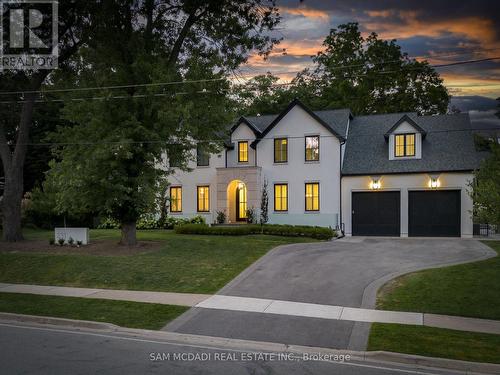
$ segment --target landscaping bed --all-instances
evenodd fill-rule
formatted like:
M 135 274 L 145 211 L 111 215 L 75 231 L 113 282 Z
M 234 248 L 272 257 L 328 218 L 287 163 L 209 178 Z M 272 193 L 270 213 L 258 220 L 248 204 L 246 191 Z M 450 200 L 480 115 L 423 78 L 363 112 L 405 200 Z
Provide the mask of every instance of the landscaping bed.
M 187 307 L 133 302 L 54 296 L 45 296 L 29 294 L 0 293 L 0 312 L 56 317 L 70 319 L 94 321 L 110 323 L 125 327 L 158 330 L 187 310 Z
M 12 243 L 0 242 L 0 252 L 21 253 L 40 253 L 63 254 L 75 254 L 98 255 L 132 255 L 147 252 L 157 251 L 163 247 L 162 243 L 158 241 L 141 241 L 135 246 L 125 246 L 121 245 L 115 240 L 93 240 L 90 244 L 78 246 L 74 245 L 68 245 L 50 244 L 48 240 L 35 239 Z
M 227 226 L 221 225 L 215 226 L 211 226 L 200 224 L 186 224 L 175 227 L 175 232 L 179 234 L 197 234 L 210 235 L 233 236 L 238 236 L 256 234 L 261 234 L 282 236 L 295 237 L 304 237 L 322 240 L 328 240 L 332 238 L 336 235 L 335 231 L 330 228 L 324 227 L 301 226 L 283 225 L 262 225 L 252 224 L 233 226 Z

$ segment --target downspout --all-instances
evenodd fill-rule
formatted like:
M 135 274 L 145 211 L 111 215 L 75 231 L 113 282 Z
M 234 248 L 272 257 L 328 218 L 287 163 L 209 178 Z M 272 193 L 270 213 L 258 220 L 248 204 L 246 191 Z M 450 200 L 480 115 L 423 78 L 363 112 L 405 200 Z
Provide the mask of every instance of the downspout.
M 339 184 L 339 226 L 340 234 L 341 235 L 336 238 L 342 238 L 345 236 L 342 227 L 342 146 L 345 145 L 346 141 L 345 140 L 340 143 L 339 154 Z
M 255 147 L 255 156 L 254 160 L 255 158 L 254 163 L 256 168 L 257 166 L 257 144 Z

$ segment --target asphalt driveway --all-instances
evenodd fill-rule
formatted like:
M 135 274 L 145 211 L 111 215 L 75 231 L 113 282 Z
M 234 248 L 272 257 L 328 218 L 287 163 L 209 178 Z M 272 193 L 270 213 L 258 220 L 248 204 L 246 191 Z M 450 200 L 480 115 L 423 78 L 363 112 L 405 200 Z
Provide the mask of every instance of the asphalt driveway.
M 251 266 L 221 290 L 218 294 L 234 296 L 260 298 L 353 307 L 374 308 L 377 289 L 390 279 L 415 270 L 482 259 L 495 254 L 488 247 L 478 241 L 455 239 L 410 239 L 354 238 L 310 244 L 294 244 L 276 248 Z M 223 337 L 342 349 L 364 350 L 366 345 L 370 324 L 290 316 L 193 308 L 170 324 L 164 329 L 178 332 Z

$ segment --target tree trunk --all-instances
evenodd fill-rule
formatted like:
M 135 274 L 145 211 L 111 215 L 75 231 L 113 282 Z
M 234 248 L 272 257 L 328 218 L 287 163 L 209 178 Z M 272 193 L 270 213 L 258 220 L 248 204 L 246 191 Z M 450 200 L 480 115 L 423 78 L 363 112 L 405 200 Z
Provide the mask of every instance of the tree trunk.
M 137 245 L 136 230 L 136 223 L 135 221 L 133 222 L 121 223 L 121 239 L 120 244 L 129 246 L 133 246 Z
M 12 153 L 6 137 L 5 129 L 0 128 L 0 152 L 5 178 L 4 191 L 2 202 L 3 240 L 8 241 L 19 241 L 23 240 L 21 225 L 21 209 L 23 190 L 23 173 L 29 138 L 29 133 L 33 118 L 34 104 L 38 94 L 34 91 L 25 95 L 25 100 L 22 106 L 15 148 Z M 48 73 L 45 71 L 35 75 L 33 79 L 32 90 L 38 90 Z
M 4 192 L 2 202 L 3 228 L 3 240 L 11 242 L 19 241 L 23 240 L 21 225 L 21 220 L 22 212 L 21 208 L 22 204 L 23 184 L 23 168 L 10 170 L 5 174 L 5 179 Z

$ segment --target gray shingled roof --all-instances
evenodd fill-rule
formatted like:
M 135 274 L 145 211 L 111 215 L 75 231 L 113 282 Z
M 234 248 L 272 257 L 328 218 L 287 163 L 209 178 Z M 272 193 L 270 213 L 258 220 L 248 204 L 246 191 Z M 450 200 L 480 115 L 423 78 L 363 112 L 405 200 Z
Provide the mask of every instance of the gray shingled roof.
M 485 153 L 476 152 L 471 126 L 468 114 L 443 115 L 435 116 L 418 116 L 414 113 L 407 114 L 428 134 L 422 144 L 422 159 L 389 160 L 389 147 L 384 135 L 405 113 L 354 117 L 350 124 L 343 167 L 343 175 L 350 175 L 400 173 L 474 170 L 478 167 L 481 160 L 485 157 Z
M 345 137 L 348 119 L 351 114 L 350 109 L 340 109 L 336 110 L 331 110 L 313 111 L 315 114 L 328 124 L 341 136 Z M 245 118 L 253 124 L 263 133 L 267 128 L 278 115 L 275 115 L 251 116 L 245 116 Z
M 278 115 L 265 115 L 263 116 L 245 116 L 245 118 L 253 124 L 254 124 L 256 128 L 258 128 L 261 133 L 265 130 L 268 126 Z

